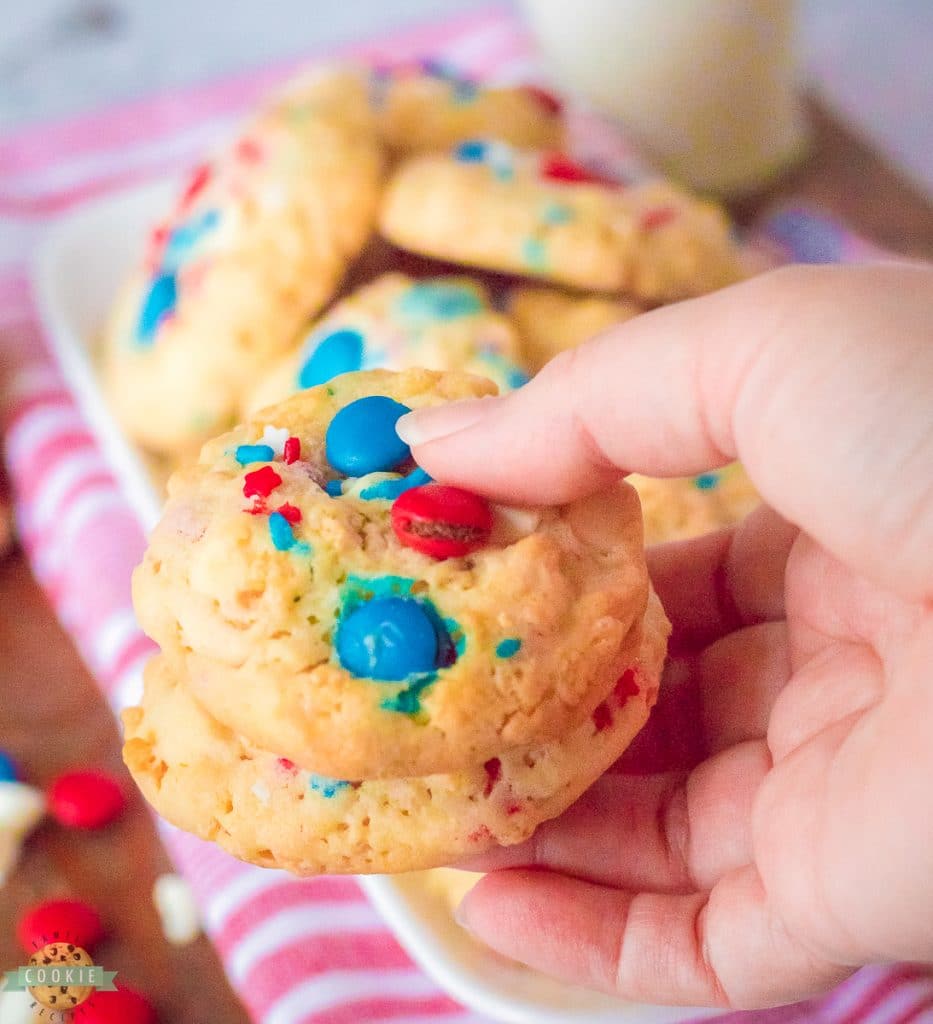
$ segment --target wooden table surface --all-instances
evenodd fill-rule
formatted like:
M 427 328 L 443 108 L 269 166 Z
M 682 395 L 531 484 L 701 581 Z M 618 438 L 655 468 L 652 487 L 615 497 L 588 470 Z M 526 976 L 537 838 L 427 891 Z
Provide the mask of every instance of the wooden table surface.
M 111 928 L 111 937 L 99 950 L 99 961 L 154 998 L 164 1024 L 240 1024 L 248 1019 L 229 988 L 214 952 L 205 938 L 180 951 L 165 944 L 150 896 L 154 877 L 171 868 L 140 798 L 135 796 L 124 820 L 100 833 L 74 834 L 50 824 L 42 827 L 30 841 L 20 865 L 0 893 L 0 971 L 18 966 L 23 959 L 14 939 L 12 923 L 23 909 L 38 900 L 66 894 L 84 898 L 98 906 Z M 0 566 L 0 747 L 14 754 L 29 781 L 42 786 L 61 768 L 77 764 L 103 764 L 123 774 L 116 723 L 31 577 L 22 555 L 14 552 Z M 736 215 L 743 222 L 775 203 L 794 198 L 817 204 L 878 244 L 915 257 L 933 259 L 933 207 L 879 157 L 813 105 L 814 147 L 808 163 L 770 192 L 737 206 Z

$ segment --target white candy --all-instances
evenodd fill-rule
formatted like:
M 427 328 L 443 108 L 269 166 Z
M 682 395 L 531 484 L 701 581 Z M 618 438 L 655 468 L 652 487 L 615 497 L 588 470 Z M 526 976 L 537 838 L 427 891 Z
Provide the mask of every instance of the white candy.
M 265 806 L 268 806 L 271 795 L 268 786 L 260 780 L 253 784 L 251 791 L 258 801 Z
M 153 901 L 161 921 L 163 933 L 167 941 L 174 945 L 185 945 L 195 940 L 201 934 L 201 926 L 197 908 L 190 886 L 180 875 L 170 873 L 162 875 L 156 879 L 153 888 Z
M 505 544 L 512 543 L 534 532 L 540 525 L 542 518 L 541 512 L 533 509 L 525 509 L 495 504 L 491 504 L 494 520 L 490 541 L 494 544 Z
M 284 451 L 284 445 L 290 435 L 287 428 L 278 428 L 271 425 L 265 425 L 261 441 L 261 443 L 269 445 L 277 456 L 282 456 Z
M 39 1008 L 35 1003 L 33 996 L 27 991 L 22 992 L 14 991 L 0 991 L 0 1024 L 32 1024 L 43 1019 L 38 1016 Z
M 18 859 L 21 847 L 27 837 L 44 816 L 46 808 L 45 797 L 41 791 L 25 783 L 14 781 L 0 781 L 0 886 L 4 883 Z

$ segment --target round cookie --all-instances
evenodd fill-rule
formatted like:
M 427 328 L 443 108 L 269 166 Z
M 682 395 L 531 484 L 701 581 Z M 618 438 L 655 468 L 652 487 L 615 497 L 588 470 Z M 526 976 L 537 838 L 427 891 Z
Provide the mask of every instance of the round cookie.
M 358 479 L 340 479 L 331 462 L 344 464 L 357 432 L 346 416 L 362 400 L 400 403 L 411 408 L 492 393 L 492 384 L 475 376 L 419 370 L 348 373 L 300 393 L 203 447 L 199 461 L 171 478 L 165 514 L 132 581 L 138 619 L 212 715 L 265 749 L 273 749 L 311 771 L 339 778 L 421 775 L 460 768 L 522 745 L 560 736 L 589 715 L 637 653 L 648 590 L 638 498 L 626 484 L 563 508 L 496 511 L 491 537 L 467 556 L 438 559 L 401 543 L 392 526 L 392 502 L 400 493 L 429 479 L 408 463 Z M 438 640 L 436 670 L 401 680 L 358 677 L 342 666 L 334 649 L 352 612 L 367 601 L 414 601 L 435 626 Z M 391 439 L 369 433 L 368 450 Z
M 491 378 L 502 392 L 523 384 L 528 379 L 518 364 L 519 341 L 508 318 L 490 308 L 488 292 L 470 278 L 440 277 L 417 281 L 403 274 L 387 272 L 337 303 L 308 333 L 298 349 L 284 357 L 264 374 L 244 403 L 243 416 L 247 416 L 304 388 L 325 382 L 335 375 L 353 370 L 379 368 L 398 370 L 419 366 L 436 370 L 463 370 Z
M 714 204 L 695 199 L 666 182 L 658 180 L 624 186 L 594 176 L 562 154 L 514 150 L 500 142 L 475 140 L 463 143 L 452 153 L 415 156 L 399 166 L 390 180 L 380 210 L 380 232 L 394 244 L 420 254 L 449 261 L 549 280 L 585 290 L 626 294 L 646 303 L 668 302 L 702 294 L 740 279 L 737 252 L 725 214 Z
M 759 504 L 760 497 L 740 464 L 733 463 L 720 469 L 688 478 L 659 479 L 632 474 L 627 479 L 639 493 L 644 517 L 646 544 L 685 539 L 737 523 Z
M 521 341 L 522 362 L 535 374 L 555 356 L 561 352 L 575 347 L 612 326 L 623 322 L 643 312 L 635 303 L 594 295 L 576 295 L 549 288 L 521 287 L 510 292 L 507 311 L 515 324 Z
M 559 148 L 562 144 L 561 102 L 537 86 L 484 86 L 434 61 L 425 61 L 417 68 L 387 69 L 373 73 L 373 95 L 381 132 L 387 144 L 398 153 L 446 150 L 462 141 L 481 136 L 496 138 L 517 146 L 532 148 Z
M 66 937 L 62 940 L 48 943 L 30 956 L 29 965 L 33 967 L 43 967 L 51 971 L 57 968 L 63 972 L 69 968 L 93 966 L 93 961 L 87 952 Z M 66 982 L 65 984 L 54 984 L 31 986 L 28 990 L 41 1006 L 54 1011 L 60 1011 L 63 1016 L 86 1001 L 93 991 L 92 986 L 84 986 Z
M 299 329 L 333 294 L 350 259 L 360 250 L 372 230 L 381 182 L 382 158 L 374 129 L 346 128 L 339 117 L 310 112 L 314 88 L 307 86 L 305 106 L 280 101 L 259 115 L 225 151 L 192 172 L 174 207 L 152 233 L 143 259 L 118 296 L 105 337 L 104 378 L 108 398 L 124 429 L 140 444 L 158 453 L 180 453 L 233 424 L 243 393 L 270 359 L 287 350 Z
M 525 840 L 541 822 L 558 815 L 619 757 L 646 720 L 656 697 L 668 626 L 659 602 L 652 596 L 633 666 L 591 716 L 558 740 L 517 749 L 456 772 L 421 777 L 367 780 L 350 783 L 313 775 L 246 740 L 215 720 L 195 701 L 165 657 L 155 657 L 147 667 L 143 706 L 124 710 L 124 760 L 147 799 L 170 823 L 216 843 L 240 859 L 305 875 L 321 873 L 380 873 L 408 871 L 450 863 L 468 854 Z

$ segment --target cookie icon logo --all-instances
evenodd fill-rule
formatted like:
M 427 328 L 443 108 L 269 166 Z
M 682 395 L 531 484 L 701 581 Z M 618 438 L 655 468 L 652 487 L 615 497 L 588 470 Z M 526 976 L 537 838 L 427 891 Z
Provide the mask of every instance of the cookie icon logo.
M 35 968 L 35 979 L 41 983 L 28 986 L 29 992 L 41 1006 L 54 1011 L 70 1011 L 85 1002 L 94 990 L 93 985 L 85 982 L 87 974 L 77 968 L 90 968 L 95 965 L 89 954 L 79 946 L 69 942 L 58 941 L 47 944 L 30 957 L 30 967 Z

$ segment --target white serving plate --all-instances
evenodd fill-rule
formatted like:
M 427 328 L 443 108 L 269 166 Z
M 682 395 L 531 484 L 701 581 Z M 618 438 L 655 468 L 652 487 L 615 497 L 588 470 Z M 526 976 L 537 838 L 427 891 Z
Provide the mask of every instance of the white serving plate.
M 38 249 L 32 269 L 34 291 L 47 335 L 68 382 L 143 528 L 148 531 L 160 517 L 161 498 L 139 453 L 123 435 L 105 403 L 98 374 L 95 347 L 111 303 L 126 269 L 135 259 L 147 230 L 170 205 L 174 182 L 164 181 L 128 190 L 85 205 L 54 223 Z M 416 874 L 405 876 L 362 876 L 358 881 L 408 952 L 438 984 L 455 998 L 490 1018 L 515 1024 L 671 1024 L 710 1014 L 714 1011 L 627 1003 L 561 983 L 493 954 L 472 940 L 453 920 L 448 900 Z

